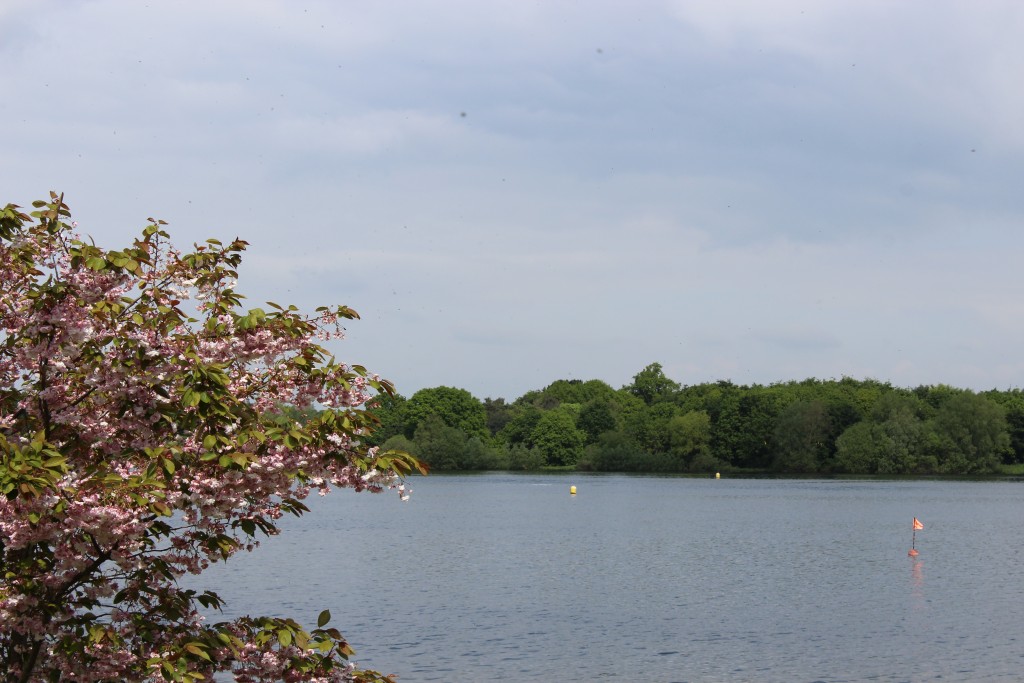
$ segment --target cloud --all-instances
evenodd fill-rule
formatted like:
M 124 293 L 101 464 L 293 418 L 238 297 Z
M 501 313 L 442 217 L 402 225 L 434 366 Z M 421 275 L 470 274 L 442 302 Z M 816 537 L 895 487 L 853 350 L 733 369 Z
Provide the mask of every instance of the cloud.
M 349 116 L 343 115 L 326 117 L 312 116 L 294 116 L 278 121 L 273 125 L 268 142 L 288 151 L 316 156 L 342 154 L 351 159 L 385 153 L 404 153 L 407 146 L 441 145 L 458 137 L 458 131 L 450 117 L 431 115 L 416 111 L 372 111 Z
M 177 243 L 240 235 L 251 242 L 240 283 L 252 303 L 350 303 L 364 316 L 337 351 L 395 379 L 403 392 L 442 383 L 509 398 L 562 377 L 601 378 L 617 386 L 654 360 L 681 381 L 768 381 L 864 374 L 899 383 L 1019 384 L 1024 376 L 1012 358 L 1024 337 L 1015 257 L 1023 246 L 1018 182 L 1024 105 L 1015 77 L 1024 65 L 1024 8 L 1013 2 L 797 2 L 484 3 L 450 0 L 421 4 L 307 2 L 144 3 L 92 0 L 85 2 L 8 2 L 0 6 L 0 77 L 13 95 L 1 112 L 6 200 L 26 204 L 51 189 L 64 190 L 81 225 L 108 246 L 124 245 L 152 215 L 169 221 Z
M 896 4 L 885 1 L 809 3 L 786 0 L 769 4 L 736 0 L 712 3 L 671 2 L 673 15 L 704 37 L 711 55 L 760 52 L 768 59 L 789 56 L 803 64 L 806 73 L 814 74 L 823 90 L 852 96 L 858 105 L 916 114 L 917 121 L 945 122 L 945 133 L 970 129 L 974 139 L 995 146 L 1009 144 L 1019 148 L 1024 139 L 1016 122 L 1024 112 L 1024 96 L 1010 84 L 1024 65 L 1024 51 L 1014 38 L 1024 27 L 1024 8 L 1012 1 L 988 3 L 984 12 L 958 2 L 908 2 Z

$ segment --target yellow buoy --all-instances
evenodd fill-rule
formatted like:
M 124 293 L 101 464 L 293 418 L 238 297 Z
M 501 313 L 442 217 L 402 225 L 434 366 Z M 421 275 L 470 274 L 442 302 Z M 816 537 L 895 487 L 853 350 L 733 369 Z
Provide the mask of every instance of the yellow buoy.
M 576 487 L 577 486 L 572 485 L 574 486 L 570 486 L 570 494 L 572 495 L 576 495 L 577 492 Z
M 716 479 L 720 479 L 720 473 L 716 472 L 715 477 Z

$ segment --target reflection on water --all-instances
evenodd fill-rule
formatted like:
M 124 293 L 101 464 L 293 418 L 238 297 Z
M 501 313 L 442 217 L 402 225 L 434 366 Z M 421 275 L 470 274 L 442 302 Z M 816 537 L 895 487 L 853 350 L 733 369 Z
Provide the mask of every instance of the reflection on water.
M 728 480 L 610 476 L 561 477 L 499 474 L 467 477 L 437 476 L 414 480 L 412 501 L 342 492 L 312 502 L 313 512 L 256 552 L 210 576 L 233 612 L 289 615 L 311 623 L 324 607 L 357 649 L 360 664 L 400 674 L 402 683 L 501 681 L 1015 681 L 1024 665 L 1021 631 L 1024 582 L 1017 531 L 1004 521 L 1022 519 L 1019 484 L 971 482 Z M 928 533 L 917 541 L 918 558 L 907 558 L 907 525 L 914 515 L 928 522 Z
M 924 575 L 923 568 L 924 562 L 918 557 L 911 558 L 911 582 L 912 590 L 911 594 L 913 598 L 912 605 L 915 609 L 924 609 Z

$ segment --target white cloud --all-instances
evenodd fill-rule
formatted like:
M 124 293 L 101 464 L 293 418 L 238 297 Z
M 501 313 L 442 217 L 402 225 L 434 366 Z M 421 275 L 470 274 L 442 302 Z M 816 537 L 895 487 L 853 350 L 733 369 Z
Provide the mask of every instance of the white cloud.
M 86 2 L 9 2 L 1 5 L 0 78 L 14 94 L 0 110 L 6 200 L 26 204 L 51 189 L 65 190 L 79 221 L 104 244 L 122 245 L 153 215 L 169 220 L 178 243 L 239 235 L 253 242 L 241 275 L 253 302 L 350 303 L 364 315 L 338 353 L 388 374 L 406 394 L 424 385 L 457 384 L 483 395 L 511 397 L 561 377 L 600 378 L 619 385 L 655 359 L 686 382 L 727 378 L 740 382 L 867 374 L 901 383 L 1022 384 L 1024 372 L 1012 359 L 1024 337 L 1014 256 L 1023 246 L 1018 182 L 1024 108 L 1017 76 L 1024 64 L 1024 6 L 1009 1 L 967 5 L 953 2 L 570 2 L 294 3 L 282 1 L 162 3 L 97 0 Z

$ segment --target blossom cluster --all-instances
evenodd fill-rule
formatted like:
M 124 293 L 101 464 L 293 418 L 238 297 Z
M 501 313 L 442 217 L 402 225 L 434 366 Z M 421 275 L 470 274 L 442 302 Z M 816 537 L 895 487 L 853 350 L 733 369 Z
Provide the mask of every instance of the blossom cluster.
M 259 533 L 276 533 L 275 519 L 304 511 L 301 501 L 314 488 L 325 494 L 332 486 L 377 492 L 393 488 L 407 497 L 400 475 L 419 465 L 406 454 L 380 453 L 363 442 L 375 422 L 363 408 L 374 392 L 391 391 L 390 384 L 356 367 L 336 362 L 321 344 L 342 334 L 340 322 L 356 313 L 344 307 L 303 315 L 293 307 L 245 310 L 235 288 L 243 241 L 223 245 L 212 240 L 185 254 L 171 248 L 161 224 L 155 221 L 128 250 L 104 250 L 78 238 L 66 222 L 67 208 L 55 194 L 30 217 L 8 204 L 0 229 L 0 492 L 0 665 L 17 680 L 200 680 L 214 671 L 233 671 L 239 681 L 378 679 L 347 664 L 348 646 L 334 629 L 300 630 L 269 622 L 259 627 L 203 623 L 198 607 L 219 604 L 218 596 L 180 589 L 178 579 L 254 546 Z M 298 420 L 292 407 L 322 406 L 312 419 Z

